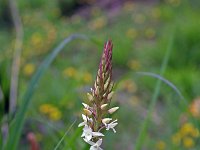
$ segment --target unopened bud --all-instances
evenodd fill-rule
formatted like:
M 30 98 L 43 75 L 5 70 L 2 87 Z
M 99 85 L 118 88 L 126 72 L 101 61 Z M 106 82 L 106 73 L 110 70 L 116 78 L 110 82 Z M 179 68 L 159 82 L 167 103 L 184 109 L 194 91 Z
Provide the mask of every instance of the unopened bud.
M 108 93 L 104 93 L 103 96 L 105 98 L 107 94 Z
M 96 79 L 98 86 L 100 84 L 100 80 L 98 75 Z
M 95 90 L 97 88 L 97 84 L 95 80 L 94 88 L 95 86 Z
M 108 86 L 109 82 L 108 80 L 104 85 L 104 90 L 106 90 Z
M 100 76 L 101 73 L 99 68 L 98 73 L 99 78 L 101 75 Z
M 90 100 L 88 101 L 93 101 L 93 96 L 89 93 L 87 93 L 87 98 Z
M 107 97 L 108 100 L 111 100 L 114 93 L 113 91 L 109 93 Z
M 120 108 L 118 107 L 114 107 L 110 109 L 107 111 L 111 114 L 112 114 L 118 110 Z
M 102 110 L 106 110 L 104 109 L 106 108 L 108 104 L 102 104 L 101 107 Z
M 106 82 L 110 82 L 111 79 L 109 78 L 111 78 L 109 74 L 108 75 Z
M 97 86 L 95 89 L 95 94 L 98 95 L 99 95 L 99 88 Z
M 105 73 L 102 73 L 102 77 L 104 80 L 105 77 Z
M 102 59 L 102 66 L 104 66 L 106 64 L 105 55 L 106 54 L 103 54 Z
M 102 123 L 106 124 L 110 122 L 112 119 L 113 118 L 104 118 L 103 120 L 102 118 Z
M 89 116 L 93 113 L 89 110 L 84 108 L 83 110 L 86 115 Z
M 113 85 L 114 85 L 112 81 L 109 86 L 109 91 L 112 91 Z

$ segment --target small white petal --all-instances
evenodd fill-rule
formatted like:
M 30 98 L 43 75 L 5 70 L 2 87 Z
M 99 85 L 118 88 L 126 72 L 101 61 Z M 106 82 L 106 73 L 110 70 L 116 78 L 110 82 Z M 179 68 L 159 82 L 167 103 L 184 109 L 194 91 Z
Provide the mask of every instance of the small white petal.
M 112 129 L 115 134 L 116 132 L 116 131 L 113 127 Z
M 82 114 L 82 117 L 84 121 L 87 121 L 87 119 L 86 115 Z
M 95 143 L 99 146 L 102 144 L 102 139 L 100 139 Z
M 82 137 L 86 136 L 85 135 L 84 131 L 81 136 Z
M 115 134 L 116 132 L 117 131 L 113 128 L 118 124 L 116 119 L 115 121 L 114 119 L 114 121 L 108 124 L 104 124 L 106 128 L 106 130 L 108 130 L 112 129 Z
M 102 143 L 102 139 L 100 139 L 95 143 L 91 142 L 91 144 L 88 142 L 91 146 L 92 145 L 90 148 L 90 150 L 102 150 L 104 149 L 100 148 L 100 146 Z
M 91 141 L 88 141 L 84 138 L 83 138 L 85 142 L 86 142 L 91 145 L 94 145 L 95 143 Z
M 92 132 L 93 136 L 96 137 L 101 136 L 105 136 L 101 133 L 99 132 Z
M 102 148 L 94 146 L 92 146 L 91 145 L 90 150 L 104 150 Z
M 89 106 L 88 104 L 82 103 L 82 105 L 86 108 L 90 107 Z
M 85 134 L 85 138 L 88 142 L 89 141 L 92 139 L 92 135 L 91 134 L 87 134 L 86 136 Z
M 85 137 L 86 140 L 89 141 L 92 139 L 92 129 L 88 126 L 86 125 L 83 129 L 83 133 L 81 137 Z
M 85 124 L 85 122 L 81 122 L 78 126 L 79 127 L 86 125 Z

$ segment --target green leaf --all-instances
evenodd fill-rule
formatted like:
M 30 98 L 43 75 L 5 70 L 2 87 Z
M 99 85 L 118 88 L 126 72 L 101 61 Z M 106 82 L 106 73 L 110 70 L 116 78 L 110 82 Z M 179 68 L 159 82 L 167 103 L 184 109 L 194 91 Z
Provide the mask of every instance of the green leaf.
M 83 35 L 74 34 L 65 39 L 48 55 L 40 66 L 36 72 L 33 76 L 27 89 L 21 103 L 16 115 L 15 119 L 12 121 L 9 127 L 10 131 L 9 136 L 7 140 L 6 146 L 5 150 L 16 150 L 17 148 L 22 131 L 22 130 L 25 120 L 27 110 L 34 92 L 38 84 L 39 80 L 44 74 L 45 71 L 50 65 L 56 57 L 61 51 L 64 47 L 64 46 L 70 42 L 75 39 L 88 39 Z

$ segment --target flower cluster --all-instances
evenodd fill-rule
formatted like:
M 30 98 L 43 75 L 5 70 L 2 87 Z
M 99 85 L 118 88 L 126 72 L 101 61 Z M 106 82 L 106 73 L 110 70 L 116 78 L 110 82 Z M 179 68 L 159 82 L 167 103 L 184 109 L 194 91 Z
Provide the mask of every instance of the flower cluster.
M 195 127 L 192 123 L 188 122 L 187 122 L 183 124 L 179 130 L 180 131 L 178 131 L 172 136 L 172 140 L 173 144 L 178 146 L 182 145 L 184 148 L 189 149 L 194 148 L 196 143 L 196 140 L 200 137 L 200 133 L 198 128 Z
M 89 104 L 82 103 L 84 107 L 84 114 L 82 114 L 83 122 L 78 125 L 80 127 L 84 126 L 83 128 L 83 132 L 81 137 L 85 140 L 84 141 L 91 145 L 90 150 L 101 150 L 103 149 L 99 147 L 102 143 L 102 137 L 105 135 L 100 132 L 104 129 L 108 130 L 112 129 L 114 133 L 116 132 L 115 127 L 118 123 L 117 122 L 117 118 L 116 120 L 112 120 L 114 119 L 106 117 L 110 114 L 112 114 L 120 108 L 118 107 L 109 108 L 112 97 L 114 92 L 113 91 L 112 72 L 112 50 L 113 46 L 111 41 L 108 41 L 104 46 L 104 50 L 101 59 L 98 71 L 94 85 L 93 89 L 92 87 L 90 93 L 87 93 L 88 101 L 89 99 Z
M 44 114 L 46 116 L 51 120 L 53 121 L 57 121 L 61 119 L 62 115 L 61 111 L 55 106 L 51 104 L 42 104 L 39 108 L 40 112 Z

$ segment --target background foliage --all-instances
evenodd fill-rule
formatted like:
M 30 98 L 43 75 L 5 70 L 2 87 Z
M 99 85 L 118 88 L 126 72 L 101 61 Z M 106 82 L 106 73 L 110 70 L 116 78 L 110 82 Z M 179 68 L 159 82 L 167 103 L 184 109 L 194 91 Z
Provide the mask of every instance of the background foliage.
M 61 0 L 57 1 L 39 0 L 19 0 L 17 4 L 19 8 L 20 14 L 22 20 L 24 33 L 18 91 L 18 108 L 21 105 L 23 96 L 26 90 L 31 78 L 41 63 L 45 56 L 49 54 L 63 39 L 75 33 L 85 34 L 90 40 L 75 40 L 68 44 L 58 56 L 38 84 L 29 107 L 19 146 L 20 149 L 27 149 L 31 146 L 26 136 L 30 133 L 34 133 L 41 149 L 53 149 L 72 123 L 78 119 L 69 131 L 64 141 L 60 147 L 64 149 L 88 149 L 80 137 L 81 130 L 77 128 L 81 112 L 81 103 L 86 100 L 86 93 L 93 84 L 104 42 L 108 39 L 112 39 L 114 44 L 113 57 L 114 72 L 113 73 L 116 83 L 116 92 L 112 105 L 120 105 L 120 109 L 116 116 L 119 120 L 119 125 L 116 134 L 110 133 L 106 135 L 104 145 L 105 149 L 134 149 L 141 125 L 148 113 L 148 106 L 151 102 L 151 98 L 156 84 L 156 79 L 146 76 L 142 76 L 136 73 L 139 71 L 145 72 L 160 73 L 161 64 L 166 54 L 170 39 L 174 33 L 174 38 L 167 66 L 162 76 L 174 84 L 181 92 L 185 98 L 185 101 L 178 96 L 175 91 L 165 84 L 161 84 L 160 90 L 155 107 L 154 107 L 142 149 L 156 149 L 161 150 L 168 149 L 172 150 L 199 149 L 200 142 L 199 137 L 200 101 L 199 96 L 200 82 L 199 78 L 200 74 L 200 28 L 200 4 L 198 0 L 187 0 L 139 1 L 121 1 L 115 0 L 111 1 L 79 0 Z M 14 46 L 15 34 L 7 0 L 0 0 L 0 41 L 1 45 L 0 52 L 0 108 L 1 121 L 4 120 L 3 114 L 7 111 L 3 109 L 9 98 L 10 72 Z

